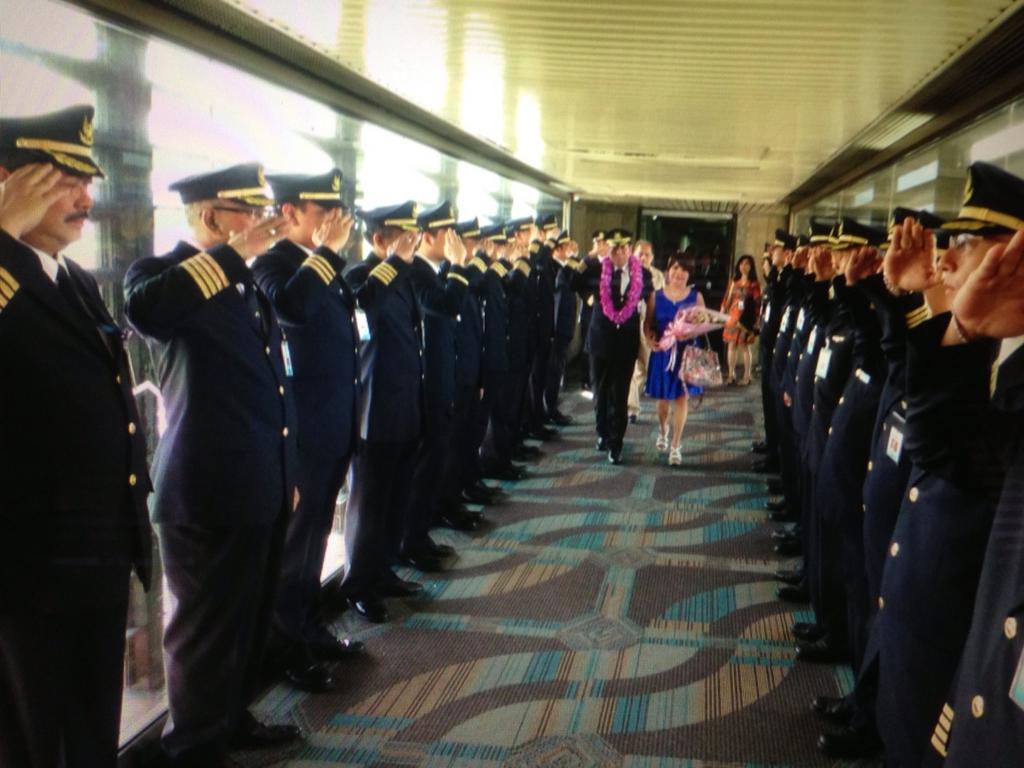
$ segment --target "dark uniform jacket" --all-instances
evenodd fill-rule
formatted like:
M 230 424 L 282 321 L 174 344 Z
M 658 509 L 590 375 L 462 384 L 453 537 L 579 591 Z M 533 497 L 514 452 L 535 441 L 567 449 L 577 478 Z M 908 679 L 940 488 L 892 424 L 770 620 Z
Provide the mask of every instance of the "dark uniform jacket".
M 481 375 L 484 350 L 484 323 L 483 306 L 486 299 L 486 281 L 489 264 L 481 254 L 476 254 L 464 271 L 473 279 L 473 289 L 465 292 L 461 309 L 456 318 L 456 382 L 459 387 L 472 387 L 477 390 L 483 381 Z
M 293 374 L 292 378 L 298 418 L 298 443 L 304 454 L 310 451 L 337 456 L 347 451 L 354 444 L 358 388 L 359 342 L 355 313 L 355 296 L 340 275 L 345 261 L 327 247 L 318 247 L 311 256 L 291 240 L 281 240 L 254 262 L 252 269 L 257 284 L 270 300 L 287 335 Z
M 975 433 L 995 449 L 980 453 L 1003 465 L 1005 476 L 984 560 L 970 632 L 961 661 L 951 706 L 946 704 L 930 741 L 940 755 L 948 754 L 947 767 L 1012 766 L 1024 755 L 1024 422 L 1024 348 L 1019 348 L 1000 365 L 989 416 Z
M 436 273 L 424 257 L 416 256 L 412 261 L 410 280 L 423 323 L 424 379 L 425 406 L 432 409 L 453 409 L 455 399 L 456 319 L 463 305 L 469 284 L 466 271 L 461 267 L 443 267 L 444 275 Z
M 505 259 L 498 262 L 507 272 L 503 278 L 508 303 L 507 350 L 510 370 L 521 371 L 526 368 L 528 362 L 531 301 L 531 289 L 529 283 L 530 266 L 526 259 L 519 259 L 515 265 Z
M 508 273 L 508 267 L 504 264 L 491 259 L 481 252 L 476 255 L 488 267 L 487 272 L 481 280 L 478 293 L 482 309 L 482 369 L 489 373 L 503 373 L 509 369 L 508 350 L 508 303 L 503 282 Z
M 545 340 L 552 338 L 554 331 L 555 301 L 555 283 L 557 264 L 553 257 L 550 243 L 534 240 L 530 246 L 530 255 L 529 259 L 531 268 L 530 277 L 536 296 L 535 310 L 536 314 L 535 328 L 537 340 Z
M 292 504 L 297 459 L 294 404 L 283 356 L 283 336 L 268 300 L 256 288 L 250 271 L 238 253 L 225 244 L 204 253 L 182 241 L 169 254 L 137 260 L 125 277 L 126 314 L 133 327 L 148 338 L 167 414 L 167 428 L 159 443 L 154 462 L 155 495 L 152 510 L 154 522 L 214 528 L 269 524 Z
M 44 272 L 33 249 L 0 231 L 0 415 L 0 484 L 4 489 L 0 512 L 0 612 L 72 612 L 102 605 L 112 590 L 125 589 L 124 573 L 132 563 L 144 584 L 149 582 L 151 542 L 146 506 L 150 485 L 145 463 L 145 442 L 132 391 L 130 368 L 120 335 L 102 302 L 93 278 L 75 263 L 66 261 L 70 276 L 97 323 L 73 311 L 58 288 Z
M 554 335 L 564 339 L 570 339 L 574 336 L 577 310 L 577 295 L 573 287 L 573 278 L 574 270 L 568 263 L 559 266 L 556 261 L 557 272 L 555 282 Z
M 421 321 L 410 279 L 411 266 L 397 256 L 390 256 L 385 262 L 372 254 L 344 274 L 356 296 L 359 306 L 365 313 L 371 337 L 361 346 L 360 361 L 361 398 L 359 408 L 359 435 L 361 439 L 376 442 L 405 442 L 419 439 L 422 426 L 422 383 L 423 375 Z

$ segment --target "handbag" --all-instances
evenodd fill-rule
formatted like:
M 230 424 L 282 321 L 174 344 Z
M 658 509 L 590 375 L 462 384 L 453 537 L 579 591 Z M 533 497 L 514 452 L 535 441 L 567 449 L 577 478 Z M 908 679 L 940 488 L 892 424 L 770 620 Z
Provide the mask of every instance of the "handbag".
M 685 384 L 707 388 L 723 386 L 723 378 L 719 356 L 713 349 L 703 348 L 691 344 L 683 349 L 683 356 L 680 368 L 680 377 Z

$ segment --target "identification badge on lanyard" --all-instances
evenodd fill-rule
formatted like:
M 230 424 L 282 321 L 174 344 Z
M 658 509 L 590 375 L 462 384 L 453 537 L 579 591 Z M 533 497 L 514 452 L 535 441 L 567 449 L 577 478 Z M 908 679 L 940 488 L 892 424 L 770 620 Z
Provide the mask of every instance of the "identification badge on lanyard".
M 293 376 L 293 370 L 289 345 L 287 340 L 282 340 L 282 354 L 286 376 L 291 377 Z
M 782 317 L 781 321 L 781 325 L 782 329 L 786 330 L 789 326 L 789 322 L 791 315 L 792 308 L 788 306 Z
M 355 312 L 355 317 L 360 341 L 365 342 L 370 340 L 371 336 L 369 325 L 365 312 L 358 308 Z
M 806 318 L 805 313 L 805 309 L 801 308 L 798 314 L 797 319 L 797 328 L 799 331 L 803 331 L 805 323 Z
M 816 377 L 820 378 L 824 378 L 827 376 L 830 364 L 832 354 L 832 350 L 827 347 L 823 347 L 819 353 L 815 374 Z
M 806 353 L 809 354 L 812 352 L 815 345 L 818 331 L 818 327 L 816 326 L 812 329 L 806 348 Z
M 866 385 L 871 383 L 871 376 L 862 369 L 857 369 L 855 373 L 857 379 Z
M 738 303 L 738 310 L 742 312 L 745 307 L 745 301 L 741 299 Z
M 770 322 L 771 312 L 771 303 L 765 305 L 765 309 L 763 321 L 766 324 Z
M 1020 709 L 1024 710 L 1024 650 L 1022 650 L 1021 656 L 1018 661 L 1016 671 L 1009 694 L 1011 699 Z
M 905 419 L 895 412 L 890 414 L 891 424 L 886 440 L 886 454 L 894 463 L 898 464 L 901 458 L 905 431 Z

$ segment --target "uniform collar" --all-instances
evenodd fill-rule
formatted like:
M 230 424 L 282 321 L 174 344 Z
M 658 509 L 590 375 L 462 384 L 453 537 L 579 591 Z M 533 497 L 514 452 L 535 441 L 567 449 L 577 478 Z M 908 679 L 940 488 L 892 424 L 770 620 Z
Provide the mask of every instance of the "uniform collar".
M 431 267 L 435 274 L 440 274 L 441 264 L 440 262 L 435 264 L 433 261 L 426 257 L 421 254 L 417 253 L 415 257 L 422 260 Z
M 58 253 L 56 258 L 32 246 L 27 246 L 32 249 L 39 259 L 42 270 L 53 283 L 56 283 L 59 271 L 62 267 L 67 272 L 67 265 L 62 254 Z

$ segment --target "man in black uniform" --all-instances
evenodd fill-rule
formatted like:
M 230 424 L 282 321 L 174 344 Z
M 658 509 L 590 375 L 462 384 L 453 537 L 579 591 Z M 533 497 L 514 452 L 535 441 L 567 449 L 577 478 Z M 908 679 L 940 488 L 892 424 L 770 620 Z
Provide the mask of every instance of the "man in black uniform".
M 589 330 L 597 298 L 595 294 L 591 293 L 586 295 L 581 295 L 579 322 L 579 329 L 581 344 L 579 357 L 582 368 L 582 389 L 591 390 L 589 343 Z M 605 241 L 605 230 L 599 229 L 592 232 L 592 246 L 588 256 L 600 259 L 608 258 L 609 246 Z
M 529 246 L 531 269 L 530 277 L 536 292 L 535 323 L 533 333 L 534 347 L 530 374 L 528 404 L 529 411 L 528 436 L 544 440 L 554 437 L 555 433 L 545 426 L 546 412 L 544 396 L 548 383 L 548 370 L 554 333 L 555 309 L 555 283 L 558 266 L 553 257 L 555 238 L 558 228 L 556 218 L 552 215 L 538 215 L 533 222 L 532 239 Z
M 551 348 L 551 358 L 548 365 L 548 379 L 544 396 L 546 418 L 559 426 L 566 426 L 572 423 L 571 418 L 560 411 L 558 405 L 567 359 L 568 349 L 575 331 L 577 296 L 572 287 L 573 268 L 568 264 L 569 258 L 576 256 L 575 245 L 571 239 L 568 232 L 564 231 L 555 240 L 554 261 L 557 267 L 555 279 L 555 301 L 553 338 Z
M 255 261 L 252 268 L 258 286 L 271 302 L 288 336 L 298 423 L 299 504 L 289 520 L 283 556 L 281 582 L 276 602 L 274 624 L 285 653 L 285 676 L 296 688 L 319 693 L 334 688 L 331 674 L 321 662 L 344 658 L 358 651 L 361 644 L 336 639 L 319 617 L 320 578 L 339 491 L 344 481 L 355 444 L 354 434 L 358 385 L 358 333 L 355 320 L 355 297 L 340 275 L 346 262 L 338 254 L 348 239 L 353 218 L 342 215 L 341 172 L 336 169 L 321 175 L 286 175 L 269 177 L 275 200 L 286 221 L 286 236 Z
M 416 450 L 422 431 L 422 381 L 423 377 L 421 323 L 409 277 L 412 260 L 419 237 L 416 221 L 417 205 L 410 202 L 359 212 L 365 226 L 364 236 L 374 252 L 344 275 L 357 298 L 362 315 L 357 315 L 363 341 L 360 358 L 359 445 L 349 473 L 349 494 L 345 517 L 346 571 L 340 589 L 352 608 L 372 622 L 381 623 L 390 619 L 383 597 L 415 597 L 423 592 L 420 584 L 399 580 L 388 564 L 397 556 L 403 519 L 410 491 Z
M 0 481 L 5 491 L 0 513 L 0 765 L 13 766 L 83 765 L 111 768 L 117 763 L 129 578 L 133 566 L 145 586 L 149 584 L 151 543 L 146 504 L 150 484 L 145 465 L 146 446 L 132 393 L 133 382 L 120 331 L 106 310 L 93 277 L 60 252 L 79 238 L 92 206 L 88 184 L 102 173 L 92 158 L 93 107 L 81 106 L 38 117 L 0 120 L 0 358 L 5 372 L 0 377 Z
M 464 530 L 472 530 L 480 525 L 480 517 L 463 509 L 455 493 L 448 493 L 440 480 L 444 458 L 457 450 L 457 439 L 453 429 L 456 397 L 456 334 L 457 320 L 472 281 L 477 280 L 486 269 L 466 267 L 467 252 L 454 227 L 456 216 L 450 203 L 445 201 L 420 213 L 416 223 L 425 234 L 412 264 L 410 280 L 423 326 L 424 382 L 424 410 L 423 431 L 416 455 L 411 493 L 404 518 L 401 548 L 403 560 L 421 570 L 431 571 L 441 570 L 443 554 L 429 538 L 428 531 L 434 520 Z
M 611 246 L 611 253 L 605 262 L 589 256 L 586 260 L 572 259 L 573 266 L 576 271 L 573 281 L 574 288 L 582 295 L 593 292 L 599 296 L 599 306 L 591 324 L 589 336 L 593 385 L 595 392 L 595 417 L 599 451 L 607 451 L 609 463 L 621 464 L 624 433 L 626 429 L 628 389 L 641 338 L 639 312 L 640 301 L 646 301 L 653 290 L 651 275 L 629 251 L 633 233 L 622 229 L 613 229 L 606 234 L 606 240 Z
M 165 630 L 164 645 L 170 715 L 163 733 L 163 747 L 173 765 L 215 765 L 226 747 L 267 746 L 298 737 L 294 726 L 263 726 L 245 708 L 258 691 L 263 652 L 269 632 L 285 525 L 297 499 L 295 480 L 295 420 L 285 342 L 269 302 L 257 289 L 246 261 L 265 251 L 284 223 L 278 218 L 255 223 L 265 204 L 263 170 L 255 163 L 186 178 L 170 186 L 180 194 L 196 245 L 181 242 L 167 255 L 141 259 L 132 265 L 125 278 L 126 316 L 149 342 L 167 412 L 167 426 L 155 456 L 153 518 L 157 524 L 166 580 L 177 602 Z

